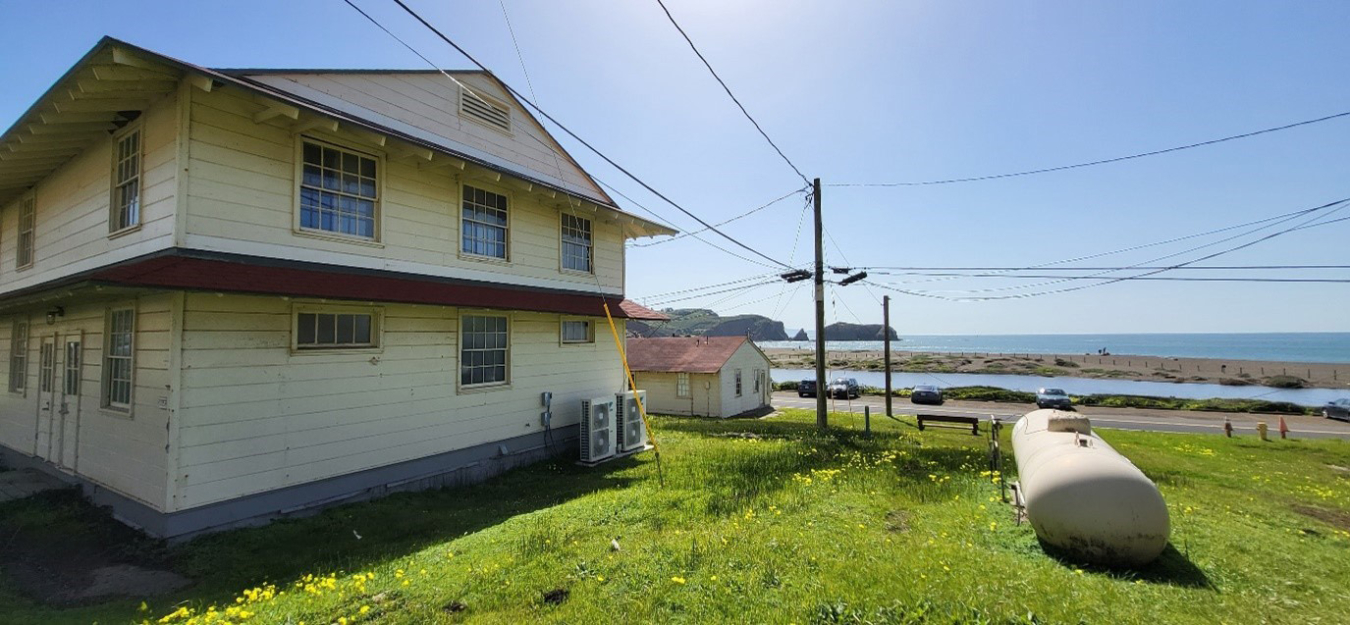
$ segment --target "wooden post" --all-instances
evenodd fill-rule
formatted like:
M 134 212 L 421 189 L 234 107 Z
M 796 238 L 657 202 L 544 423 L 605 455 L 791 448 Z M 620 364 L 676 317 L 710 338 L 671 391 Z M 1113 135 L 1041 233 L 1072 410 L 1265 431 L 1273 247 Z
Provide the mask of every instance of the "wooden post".
M 864 434 L 866 438 L 871 438 L 870 423 L 870 405 L 864 405 L 864 409 L 865 427 Z
M 885 387 L 885 410 L 888 417 L 893 416 L 892 407 L 892 371 L 889 332 L 890 328 L 889 323 L 889 304 L 890 298 L 888 294 L 883 297 L 883 320 Z
M 817 409 L 817 425 L 821 430 L 828 428 L 828 420 L 826 396 L 828 392 L 825 371 L 826 347 L 824 334 L 825 316 L 823 249 L 823 234 L 821 188 L 820 179 L 816 178 L 813 183 L 815 252 L 814 280 L 815 298 L 815 306 Z

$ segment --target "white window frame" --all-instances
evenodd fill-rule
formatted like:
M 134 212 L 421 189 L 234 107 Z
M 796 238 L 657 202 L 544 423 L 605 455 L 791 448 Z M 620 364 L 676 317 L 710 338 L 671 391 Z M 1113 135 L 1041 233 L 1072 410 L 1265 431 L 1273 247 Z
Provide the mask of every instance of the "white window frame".
M 508 388 L 512 380 L 512 346 L 513 320 L 511 315 L 503 312 L 482 310 L 461 311 L 457 321 L 457 344 L 458 354 L 455 375 L 457 387 L 462 391 L 469 391 Z M 469 334 L 465 328 L 470 319 L 482 317 L 505 319 L 504 376 L 504 380 L 478 383 L 464 383 L 463 378 L 467 350 L 478 352 L 496 351 L 496 348 L 488 348 L 466 347 L 470 343 Z
M 303 303 L 292 306 L 290 351 L 294 354 L 368 353 L 383 351 L 383 309 L 379 307 L 345 306 L 340 305 L 308 304 Z M 371 319 L 370 344 L 321 344 L 309 345 L 300 343 L 300 318 L 303 314 L 326 315 L 369 315 Z
M 578 216 L 564 211 L 560 216 L 559 241 L 559 254 L 560 269 L 564 272 L 593 275 L 595 271 L 595 224 L 593 220 Z M 580 228 L 570 227 L 568 223 L 569 218 L 584 223 L 586 240 L 584 245 L 586 269 L 579 269 L 568 266 L 568 261 L 571 256 L 567 252 L 567 245 L 582 245 L 569 242 L 567 235 L 570 230 L 580 231 Z
M 511 241 L 512 235 L 512 207 L 515 202 L 513 195 L 499 187 L 485 184 L 475 180 L 468 182 L 461 182 L 459 186 L 460 195 L 459 200 L 459 219 L 456 243 L 459 257 L 466 259 L 497 263 L 507 264 L 511 263 L 512 249 Z M 503 257 L 481 254 L 465 250 L 464 240 L 467 217 L 466 205 L 469 200 L 469 189 L 476 189 L 504 198 L 506 202 L 505 215 L 505 223 L 503 241 Z M 500 227 L 493 224 L 483 224 L 490 227 Z
M 692 396 L 691 376 L 688 372 L 677 372 L 676 379 L 676 396 L 682 398 L 687 398 Z
M 386 164 L 383 154 L 367 149 L 327 139 L 321 139 L 306 135 L 296 135 L 294 157 L 294 189 L 292 230 L 294 234 L 310 237 L 378 247 L 383 247 L 383 200 L 385 196 Z M 303 189 L 307 188 L 304 182 L 305 158 L 304 149 L 306 142 L 322 148 L 331 149 L 375 161 L 375 193 L 372 226 L 373 233 L 371 237 L 320 228 L 303 226 Z M 320 189 L 325 192 L 336 193 L 340 196 L 352 196 L 346 192 Z
M 559 330 L 559 339 L 561 344 L 568 345 L 593 344 L 595 341 L 595 323 L 593 319 L 573 318 L 565 318 L 560 319 Z M 582 323 L 586 324 L 586 338 L 580 340 L 567 338 L 566 328 L 569 323 Z
M 143 223 L 144 200 L 144 141 L 143 124 L 138 120 L 128 124 L 114 135 L 111 150 L 112 165 L 110 175 L 110 199 L 108 219 L 109 236 L 119 235 L 139 229 Z M 130 157 L 124 157 L 120 154 L 123 142 L 133 135 L 136 137 L 135 156 L 136 162 L 135 174 L 123 180 L 121 175 L 122 165 Z M 133 183 L 136 189 L 134 207 L 134 212 L 126 224 L 122 224 L 120 218 L 121 209 L 119 197 L 121 188 Z
M 735 397 L 743 397 L 743 387 L 742 370 L 738 368 L 734 370 L 735 393 Z
M 32 267 L 35 259 L 36 243 L 36 207 L 35 194 L 30 192 L 20 199 L 18 221 L 16 232 L 16 245 L 15 256 L 16 270 L 23 270 Z
M 26 318 L 14 319 L 11 331 L 8 392 L 26 397 L 26 372 L 28 361 L 28 345 L 30 334 L 30 324 Z
M 126 416 L 132 415 L 135 400 L 135 376 L 136 336 L 138 317 L 136 306 L 131 305 L 106 308 L 105 314 L 103 347 L 100 404 L 103 410 Z M 114 336 L 113 328 L 116 316 L 120 313 L 130 313 L 129 345 L 129 356 L 113 355 L 112 351 Z M 126 402 L 113 401 L 113 363 L 114 359 L 127 361 L 127 377 L 125 381 L 128 386 Z

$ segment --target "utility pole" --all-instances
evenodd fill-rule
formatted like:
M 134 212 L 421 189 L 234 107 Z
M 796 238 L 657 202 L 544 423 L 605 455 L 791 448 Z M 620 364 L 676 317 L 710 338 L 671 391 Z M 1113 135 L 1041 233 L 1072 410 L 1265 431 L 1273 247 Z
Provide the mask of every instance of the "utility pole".
M 828 429 L 827 398 L 828 388 L 825 374 L 826 352 L 824 332 L 825 322 L 824 272 L 823 257 L 823 229 L 820 178 L 815 178 L 813 182 L 815 253 L 814 279 L 815 299 L 816 380 L 817 427 L 821 429 Z
M 886 415 L 889 417 L 893 416 L 892 409 L 892 380 L 891 357 L 891 342 L 889 336 L 890 329 L 889 320 L 889 304 L 890 298 L 888 294 L 883 297 L 883 328 L 885 383 L 885 403 Z

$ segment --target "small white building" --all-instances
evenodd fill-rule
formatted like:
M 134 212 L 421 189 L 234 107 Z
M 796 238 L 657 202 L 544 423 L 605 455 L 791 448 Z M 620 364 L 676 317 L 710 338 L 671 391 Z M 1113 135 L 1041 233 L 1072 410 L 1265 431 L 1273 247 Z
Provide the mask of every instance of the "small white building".
M 662 338 L 628 338 L 627 357 L 638 387 L 647 391 L 646 409 L 653 413 L 676 415 L 732 417 L 760 410 L 770 405 L 770 360 L 748 337 L 666 337 Z

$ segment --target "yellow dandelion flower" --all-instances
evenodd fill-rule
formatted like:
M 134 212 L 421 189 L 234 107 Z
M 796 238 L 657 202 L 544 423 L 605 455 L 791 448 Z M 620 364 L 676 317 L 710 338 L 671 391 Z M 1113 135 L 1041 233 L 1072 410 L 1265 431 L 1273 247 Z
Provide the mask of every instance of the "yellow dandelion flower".
M 671 578 L 671 582 L 682 585 L 686 583 L 686 578 L 675 576 Z

